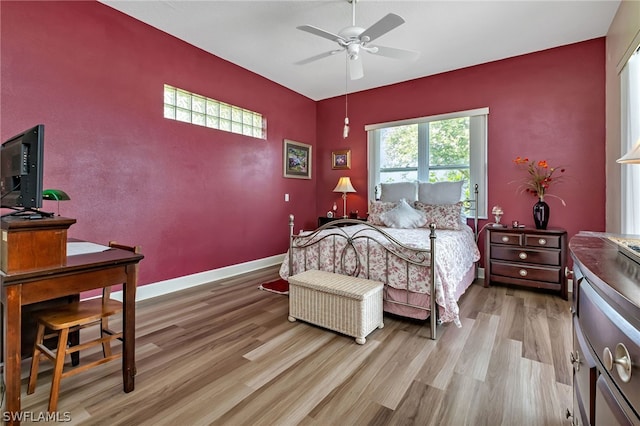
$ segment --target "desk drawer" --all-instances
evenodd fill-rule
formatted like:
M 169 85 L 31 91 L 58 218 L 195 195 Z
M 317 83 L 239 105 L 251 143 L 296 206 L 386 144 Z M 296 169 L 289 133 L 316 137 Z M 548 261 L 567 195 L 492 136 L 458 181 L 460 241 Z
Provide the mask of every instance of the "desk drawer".
M 530 263 L 554 266 L 559 266 L 561 263 L 561 254 L 559 250 L 547 250 L 521 249 L 513 247 L 503 246 L 494 246 L 491 253 L 492 259 L 497 259 L 525 263 Z

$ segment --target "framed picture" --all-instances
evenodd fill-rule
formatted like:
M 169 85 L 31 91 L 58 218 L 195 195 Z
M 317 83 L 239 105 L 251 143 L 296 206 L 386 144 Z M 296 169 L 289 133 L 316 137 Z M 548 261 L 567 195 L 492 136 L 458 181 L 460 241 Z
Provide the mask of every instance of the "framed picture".
M 351 169 L 351 155 L 350 150 L 339 150 L 332 152 L 332 169 L 336 170 L 337 169 Z
M 288 178 L 311 179 L 312 161 L 312 146 L 310 145 L 285 139 L 283 151 L 284 177 Z

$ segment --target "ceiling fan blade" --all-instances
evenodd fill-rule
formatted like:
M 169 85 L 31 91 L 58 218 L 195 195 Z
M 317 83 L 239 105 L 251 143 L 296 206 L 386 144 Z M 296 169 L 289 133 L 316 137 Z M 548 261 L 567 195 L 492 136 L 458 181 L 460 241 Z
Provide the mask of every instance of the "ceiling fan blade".
M 331 56 L 345 49 L 336 49 L 338 50 L 327 51 L 329 52 L 324 52 L 320 54 L 295 62 L 296 65 L 304 65 L 309 63 L 326 57 Z
M 355 59 L 351 59 L 348 61 L 350 78 L 352 80 L 357 80 L 363 78 L 364 74 L 362 60 L 360 56 Z
M 373 46 L 369 45 L 366 50 L 370 52 L 370 53 L 378 55 L 395 59 L 410 60 L 414 60 L 419 57 L 420 53 L 416 51 L 394 48 L 376 45 L 377 46 Z
M 368 37 L 368 41 L 374 40 L 392 30 L 405 22 L 403 18 L 393 13 L 389 13 L 377 22 L 368 28 L 359 36 L 360 40 L 365 41 L 364 37 Z
M 344 38 L 336 34 L 331 33 L 322 29 L 309 25 L 304 25 L 296 27 L 297 29 L 319 36 L 330 40 L 336 42 L 339 40 L 347 41 Z

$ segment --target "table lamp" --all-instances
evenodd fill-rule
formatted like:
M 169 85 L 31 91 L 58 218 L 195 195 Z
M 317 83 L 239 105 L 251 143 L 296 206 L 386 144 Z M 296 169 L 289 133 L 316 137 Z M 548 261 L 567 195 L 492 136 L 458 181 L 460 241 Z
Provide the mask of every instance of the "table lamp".
M 45 189 L 42 193 L 43 200 L 53 200 L 57 201 L 57 211 L 58 209 L 57 215 L 60 216 L 59 209 L 59 202 L 62 201 L 70 200 L 69 195 L 63 191 L 58 189 Z
M 619 163 L 632 164 L 640 164 L 640 139 L 638 139 L 634 146 L 622 157 L 615 161 Z
M 356 191 L 352 185 L 349 177 L 340 177 L 339 181 L 333 191 L 334 192 L 342 192 L 343 204 L 343 218 L 348 218 L 347 211 L 346 203 L 347 197 L 347 193 L 351 192 L 355 193 Z

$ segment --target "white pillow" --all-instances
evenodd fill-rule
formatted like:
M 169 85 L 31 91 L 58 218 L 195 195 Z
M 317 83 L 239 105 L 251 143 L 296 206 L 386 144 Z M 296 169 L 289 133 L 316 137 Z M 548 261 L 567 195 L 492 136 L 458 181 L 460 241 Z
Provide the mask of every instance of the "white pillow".
M 431 183 L 429 182 L 419 182 L 418 189 L 418 201 L 425 204 L 455 204 L 462 200 L 462 188 L 464 180 L 451 182 L 449 181 Z
M 398 203 L 397 206 L 381 215 L 381 219 L 386 226 L 394 228 L 416 228 L 424 226 L 426 223 L 426 218 L 424 214 L 418 211 L 409 205 L 405 199 L 401 199 Z
M 411 182 L 382 183 L 381 184 L 381 197 L 380 201 L 385 202 L 397 202 L 404 199 L 411 203 L 417 200 L 417 192 L 418 188 L 417 181 Z

